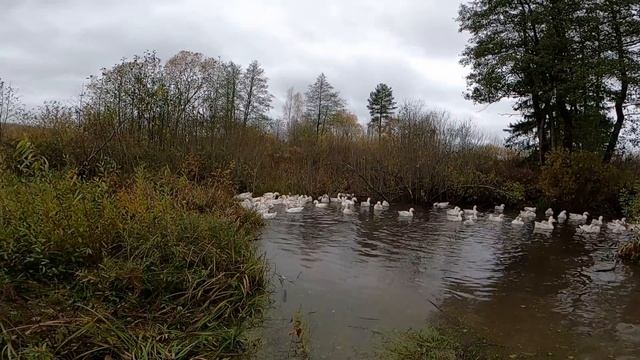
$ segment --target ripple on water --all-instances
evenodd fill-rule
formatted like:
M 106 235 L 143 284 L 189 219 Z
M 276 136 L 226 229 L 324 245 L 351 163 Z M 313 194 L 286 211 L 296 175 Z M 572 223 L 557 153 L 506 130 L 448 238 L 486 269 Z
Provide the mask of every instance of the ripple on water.
M 512 226 L 509 217 L 502 223 L 488 221 L 484 215 L 472 226 L 449 220 L 444 211 L 418 211 L 414 219 L 402 222 L 394 209 L 381 213 L 366 211 L 344 216 L 336 206 L 321 210 L 309 206 L 302 214 L 284 214 L 282 209 L 276 209 L 280 214 L 264 230 L 261 243 L 278 274 L 292 280 L 276 284 L 287 295 L 274 298 L 273 318 L 287 319 L 298 309 L 306 309 L 312 329 L 314 350 L 320 358 L 338 354 L 339 358 L 354 356 L 353 349 L 366 349 L 370 340 L 366 335 L 386 329 L 422 326 L 428 317 L 434 316 L 432 301 L 439 303 L 439 307 L 456 309 L 470 316 L 479 326 L 503 335 L 529 331 L 536 336 L 525 337 L 533 350 L 545 349 L 555 353 L 558 348 L 572 349 L 571 353 L 596 358 L 602 354 L 586 343 L 584 334 L 597 334 L 602 342 L 612 346 L 624 342 L 626 351 L 640 351 L 640 345 L 633 343 L 636 329 L 618 324 L 637 324 L 640 317 L 640 278 L 637 271 L 621 265 L 613 271 L 597 271 L 611 262 L 612 248 L 629 237 L 605 231 L 597 236 L 575 236 L 575 224 L 561 224 L 551 233 L 534 233 L 532 221 L 522 226 Z M 277 324 L 286 334 L 288 321 Z M 524 346 L 518 337 L 514 336 L 514 346 Z M 557 336 L 559 329 L 567 330 L 567 336 Z M 363 317 L 377 320 L 363 322 Z

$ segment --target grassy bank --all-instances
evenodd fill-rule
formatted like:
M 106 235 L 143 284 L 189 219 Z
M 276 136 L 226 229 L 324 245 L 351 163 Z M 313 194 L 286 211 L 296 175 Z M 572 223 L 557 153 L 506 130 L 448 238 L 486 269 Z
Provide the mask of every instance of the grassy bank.
M 35 358 L 40 359 L 67 358 L 170 359 L 211 358 L 242 353 L 244 330 L 260 311 L 265 299 L 265 264 L 256 251 L 252 241 L 262 221 L 233 204 L 231 183 L 224 173 L 210 174 L 206 182 L 197 183 L 171 173 L 151 174 L 139 168 L 132 177 L 121 178 L 114 173 L 80 180 L 74 171 L 49 171 L 43 166 L 5 162 L 5 169 L 0 171 L 0 306 L 1 358 Z
M 496 347 L 487 343 L 487 341 L 462 329 L 446 327 L 427 327 L 419 330 L 409 330 L 393 334 L 386 337 L 377 355 L 379 359 L 392 360 L 484 360 L 505 358 L 499 356 Z

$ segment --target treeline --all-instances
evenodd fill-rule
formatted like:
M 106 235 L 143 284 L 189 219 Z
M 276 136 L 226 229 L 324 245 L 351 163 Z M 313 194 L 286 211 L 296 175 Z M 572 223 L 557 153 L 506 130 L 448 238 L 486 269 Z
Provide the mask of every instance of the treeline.
M 269 117 L 273 96 L 269 93 L 267 77 L 256 61 L 243 70 L 238 64 L 183 51 L 164 63 L 152 52 L 126 60 L 93 76 L 74 107 L 50 101 L 32 112 L 20 116 L 28 126 L 6 139 L 14 145 L 25 134 L 53 168 L 76 167 L 80 176 L 89 177 L 108 171 L 131 172 L 141 164 L 157 168 L 167 166 L 173 170 L 203 177 L 215 168 L 232 167 L 237 190 L 296 192 L 315 194 L 344 191 L 394 200 L 428 201 L 437 196 L 468 191 L 457 189 L 457 185 L 481 184 L 501 187 L 500 177 L 485 170 L 493 168 L 489 163 L 511 158 L 511 154 L 487 142 L 471 123 L 455 121 L 446 113 L 429 110 L 416 100 L 396 105 L 390 86 L 380 84 L 371 94 L 369 103 L 372 119 L 366 130 L 348 109 L 346 102 L 323 73 L 302 93 L 289 89 L 280 117 Z
M 126 60 L 92 77 L 73 107 L 51 101 L 30 112 L 18 112 L 22 107 L 13 102 L 11 119 L 21 119 L 26 127 L 14 128 L 13 134 L 2 135 L 7 149 L 3 159 L 9 159 L 17 141 L 26 136 L 52 168 L 75 168 L 81 178 L 90 178 L 112 172 L 130 174 L 141 165 L 157 169 L 166 168 L 201 181 L 218 168 L 231 169 L 235 190 L 260 192 L 275 191 L 317 195 L 345 191 L 391 201 L 430 202 L 441 199 L 487 204 L 536 202 L 542 207 L 553 205 L 573 209 L 604 209 L 608 212 L 619 212 L 624 205 L 619 200 L 621 191 L 632 198 L 637 193 L 634 180 L 640 172 L 632 158 L 621 159 L 611 164 L 601 162 L 604 151 L 585 147 L 591 130 L 581 122 L 574 122 L 573 145 L 566 151 L 559 145 L 542 167 L 533 166 L 528 159 L 538 134 L 522 133 L 530 141 L 514 150 L 492 143 L 469 122 L 452 119 L 448 113 L 429 110 L 419 101 L 396 101 L 388 84 L 378 84 L 368 98 L 369 121 L 366 127 L 348 109 L 348 104 L 322 73 L 302 92 L 290 88 L 277 118 L 272 109 L 273 99 L 265 72 L 255 60 L 245 68 L 235 63 L 183 50 L 164 63 L 152 51 Z M 551 130 L 545 125 L 544 136 L 551 136 Z M 525 109 L 523 124 L 530 120 Z
M 568 151 L 579 150 L 599 153 L 605 162 L 610 161 L 621 146 L 633 142 L 638 143 L 635 129 L 640 101 L 640 3 L 636 0 L 518 0 L 474 0 L 461 6 L 459 13 L 460 30 L 472 34 L 464 53 L 461 63 L 470 67 L 468 98 L 479 103 L 491 103 L 504 99 L 516 99 L 514 110 L 523 115 L 523 119 L 511 124 L 507 146 L 535 150 L 541 165 L 549 151 L 562 148 Z M 621 143 L 621 130 L 628 128 L 630 137 Z

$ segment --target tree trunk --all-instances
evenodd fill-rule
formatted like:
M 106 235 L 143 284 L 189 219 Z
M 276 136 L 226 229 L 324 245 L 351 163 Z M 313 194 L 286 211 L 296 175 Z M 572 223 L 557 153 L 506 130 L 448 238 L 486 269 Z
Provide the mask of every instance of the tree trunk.
M 534 109 L 534 116 L 536 120 L 537 126 L 538 137 L 539 147 L 539 164 L 542 166 L 545 160 L 545 155 L 548 148 L 547 145 L 545 130 L 546 116 L 541 107 L 540 102 L 539 95 L 535 94 L 532 96 L 532 100 Z
M 603 161 L 607 163 L 610 162 L 616 149 L 619 137 L 625 118 L 623 106 L 623 101 L 616 101 L 615 107 L 617 119 L 610 137 L 604 156 Z
M 573 118 L 571 112 L 567 109 L 566 104 L 563 98 L 559 97 L 557 101 L 558 112 L 563 122 L 563 148 L 572 153 L 573 149 Z
M 617 95 L 615 100 L 616 120 L 613 131 L 612 132 L 603 158 L 604 162 L 610 162 L 617 146 L 621 130 L 624 123 L 625 117 L 623 106 L 628 94 L 629 78 L 625 62 L 625 49 L 621 31 L 616 14 L 614 12 L 613 17 L 613 26 L 616 39 L 616 50 L 618 58 L 619 74 L 621 86 L 620 91 Z

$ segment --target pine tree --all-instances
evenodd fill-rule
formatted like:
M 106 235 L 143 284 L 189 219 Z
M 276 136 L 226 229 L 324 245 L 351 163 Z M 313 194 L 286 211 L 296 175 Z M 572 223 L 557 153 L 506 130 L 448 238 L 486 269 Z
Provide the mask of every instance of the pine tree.
M 394 111 L 397 107 L 393 95 L 392 90 L 388 85 L 381 83 L 376 86 L 374 91 L 370 93 L 367 107 L 371 116 L 370 126 L 374 124 L 377 128 L 378 135 L 379 141 L 380 139 L 385 125 L 394 114 Z

